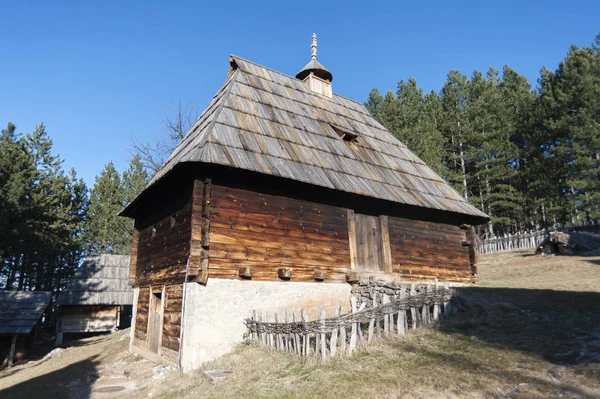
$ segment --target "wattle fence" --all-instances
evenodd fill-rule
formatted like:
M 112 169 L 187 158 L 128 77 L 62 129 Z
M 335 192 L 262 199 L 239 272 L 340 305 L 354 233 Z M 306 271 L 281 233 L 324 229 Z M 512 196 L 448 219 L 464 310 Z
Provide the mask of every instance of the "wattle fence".
M 302 308 L 299 314 L 293 309 L 286 309 L 283 319 L 276 312 L 271 320 L 269 312 L 263 316 L 261 312 L 255 311 L 253 317 L 245 320 L 253 342 L 270 349 L 294 353 L 303 356 L 314 356 L 324 360 L 337 356 L 350 356 L 360 344 L 370 343 L 376 337 L 398 334 L 403 336 L 408 330 L 427 325 L 439 318 L 440 314 L 450 312 L 450 301 L 453 291 L 449 289 L 447 283 L 441 288 L 436 280 L 434 285 L 429 285 L 417 292 L 415 283 L 409 286 L 401 285 L 394 290 L 387 290 L 395 294 L 374 295 L 369 308 L 366 301 L 358 305 L 356 295 L 351 297 L 352 312 L 340 315 L 341 303 L 337 304 L 336 313 L 333 317 L 327 318 L 325 312 L 319 307 L 315 320 L 309 321 L 306 313 Z

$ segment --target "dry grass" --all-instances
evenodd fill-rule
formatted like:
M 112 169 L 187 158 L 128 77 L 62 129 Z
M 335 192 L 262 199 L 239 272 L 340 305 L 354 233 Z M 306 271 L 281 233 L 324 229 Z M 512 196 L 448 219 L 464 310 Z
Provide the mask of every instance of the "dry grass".
M 248 397 L 397 398 L 440 398 L 521 397 L 525 398 L 570 397 L 600 397 L 600 257 L 552 257 L 529 256 L 530 250 L 483 256 L 479 261 L 480 281 L 475 287 L 461 288 L 457 303 L 463 311 L 457 316 L 442 319 L 438 325 L 403 336 L 382 340 L 360 351 L 353 357 L 322 364 L 313 359 L 303 361 L 294 356 L 242 345 L 235 352 L 207 365 L 200 371 L 189 374 L 172 373 L 163 381 L 151 381 L 138 391 L 126 395 L 131 398 L 147 398 L 150 392 L 154 398 Z M 108 362 L 127 361 L 126 342 L 114 336 L 87 340 L 51 361 L 21 366 L 0 373 L 0 397 L 11 397 L 5 394 L 19 392 L 18 397 L 59 397 L 66 393 L 67 383 Z M 233 372 L 228 380 L 213 384 L 201 375 L 205 369 L 226 369 Z

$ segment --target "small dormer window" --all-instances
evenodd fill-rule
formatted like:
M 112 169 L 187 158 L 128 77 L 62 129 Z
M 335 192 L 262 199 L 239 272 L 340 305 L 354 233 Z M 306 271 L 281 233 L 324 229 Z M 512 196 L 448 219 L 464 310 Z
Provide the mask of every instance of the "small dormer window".
M 355 134 L 347 132 L 337 127 L 333 126 L 332 127 L 342 140 L 349 143 L 355 143 L 357 140 L 358 136 Z

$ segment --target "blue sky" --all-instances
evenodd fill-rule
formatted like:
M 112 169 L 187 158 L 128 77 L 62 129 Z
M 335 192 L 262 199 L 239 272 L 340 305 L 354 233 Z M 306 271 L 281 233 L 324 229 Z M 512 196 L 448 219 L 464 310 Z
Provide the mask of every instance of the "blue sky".
M 3 58 L 0 64 L 0 124 L 4 127 L 8 121 L 14 122 L 21 133 L 31 131 L 39 121 L 45 124 L 67 169 L 73 167 L 90 186 L 105 164 L 111 159 L 122 172 L 131 156 L 129 149 L 131 135 L 150 139 L 162 134 L 162 121 L 173 112 L 178 101 L 204 108 L 225 79 L 228 67 L 228 54 L 232 53 L 293 76 L 310 58 L 310 36 L 315 31 L 319 37 L 318 58 L 334 75 L 333 88 L 335 92 L 362 102 L 374 86 L 382 91 L 395 90 L 397 81 L 413 76 L 425 90 L 440 89 L 449 70 L 456 69 L 470 75 L 475 68 L 484 71 L 493 66 L 499 69 L 506 64 L 525 75 L 533 85 L 543 64 L 553 70 L 572 44 L 589 45 L 600 30 L 600 1 L 588 1 L 448 2 L 306 1 L 242 1 L 202 2 L 198 1 L 168 2 L 143 1 L 64 2 L 0 1 L 2 20 L 0 42 Z

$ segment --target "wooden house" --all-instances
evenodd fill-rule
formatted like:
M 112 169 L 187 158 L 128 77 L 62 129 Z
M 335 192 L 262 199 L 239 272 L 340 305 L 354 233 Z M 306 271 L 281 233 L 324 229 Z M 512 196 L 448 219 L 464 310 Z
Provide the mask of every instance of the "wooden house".
M 43 339 L 44 321 L 49 315 L 51 300 L 51 293 L 38 291 L 0 291 L 0 365 L 10 367 L 16 360 L 25 358 L 34 343 Z
M 68 285 L 59 294 L 57 298 L 58 310 L 57 333 L 57 345 L 62 343 L 63 333 L 89 333 L 108 332 L 129 327 L 131 320 L 133 297 L 133 290 L 128 282 L 129 276 L 129 256 L 104 254 L 99 256 L 88 256 L 80 267 L 74 274 Z
M 120 214 L 135 219 L 130 275 L 135 291 L 135 326 L 130 349 L 151 359 L 178 364 L 189 370 L 230 350 L 244 333 L 242 321 L 253 309 L 276 310 L 291 306 L 311 309 L 321 304 L 326 308 L 341 299 L 348 303 L 351 282 L 367 277 L 419 280 L 438 278 L 442 281 L 470 283 L 476 275 L 470 225 L 486 222 L 488 217 L 470 204 L 369 114 L 363 104 L 332 93 L 332 73 L 316 61 L 316 37 L 311 61 L 293 77 L 232 55 L 226 81 L 182 141 L 142 193 Z

